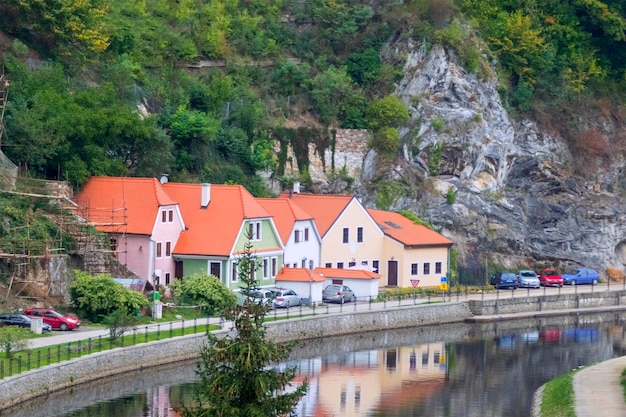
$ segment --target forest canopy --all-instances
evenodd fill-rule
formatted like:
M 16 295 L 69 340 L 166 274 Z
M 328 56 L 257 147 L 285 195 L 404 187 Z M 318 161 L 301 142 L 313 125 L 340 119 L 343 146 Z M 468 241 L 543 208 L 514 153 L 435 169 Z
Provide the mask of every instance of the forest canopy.
M 439 44 L 456 52 L 464 68 L 482 78 L 485 66 L 496 63 L 502 86 L 500 93 L 514 112 L 551 111 L 576 96 L 609 93 L 612 100 L 622 100 L 626 74 L 626 3 L 620 0 L 527 1 L 511 0 L 410 0 L 374 3 L 349 0 L 314 0 L 307 2 L 280 0 L 164 0 L 142 1 L 102 0 L 0 0 L 0 47 L 3 72 L 11 84 L 0 138 L 4 154 L 34 177 L 65 180 L 78 187 L 92 175 L 157 176 L 167 173 L 174 180 L 242 184 L 259 197 L 269 194 L 258 174 L 264 171 L 280 177 L 285 160 L 275 146 L 302 145 L 302 139 L 329 147 L 333 128 L 371 129 L 377 139 L 371 144 L 392 153 L 401 146 L 395 129 L 407 121 L 406 112 L 392 98 L 395 84 L 402 76 L 402 63 L 383 59 L 382 49 L 390 39 L 411 37 L 425 45 Z

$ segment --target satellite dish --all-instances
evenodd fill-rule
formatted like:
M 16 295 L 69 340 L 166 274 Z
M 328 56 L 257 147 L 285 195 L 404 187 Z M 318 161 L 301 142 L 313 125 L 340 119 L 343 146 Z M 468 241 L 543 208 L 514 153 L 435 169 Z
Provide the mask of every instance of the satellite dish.
M 168 182 L 168 178 L 167 175 L 162 175 L 160 179 L 160 183 L 163 184 L 167 183 Z

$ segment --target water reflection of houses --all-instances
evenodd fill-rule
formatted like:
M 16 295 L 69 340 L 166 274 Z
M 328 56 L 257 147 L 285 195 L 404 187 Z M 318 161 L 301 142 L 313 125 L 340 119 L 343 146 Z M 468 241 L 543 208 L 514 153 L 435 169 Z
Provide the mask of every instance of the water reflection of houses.
M 413 402 L 417 399 L 424 398 L 443 387 L 446 375 L 446 358 L 444 342 L 421 345 L 347 353 L 340 353 L 326 357 L 299 361 L 300 378 L 306 377 L 309 382 L 309 391 L 300 403 L 297 411 L 299 416 L 323 417 L 328 416 L 343 416 L 347 417 L 369 415 L 374 410 L 384 410 L 386 404 L 398 404 L 398 402 Z

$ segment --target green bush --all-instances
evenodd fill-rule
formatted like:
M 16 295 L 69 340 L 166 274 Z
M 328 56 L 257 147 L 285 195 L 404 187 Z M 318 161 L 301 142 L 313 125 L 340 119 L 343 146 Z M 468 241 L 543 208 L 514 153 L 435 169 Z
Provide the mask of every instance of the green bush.
M 103 322 L 108 315 L 119 309 L 123 309 L 127 314 L 135 314 L 145 307 L 149 305 L 147 298 L 142 294 L 127 288 L 112 279 L 111 274 L 102 274 L 95 276 L 90 275 L 85 271 L 74 271 L 75 276 L 70 289 L 71 300 L 76 308 L 79 315 L 93 322 Z
M 195 305 L 200 305 L 206 310 L 207 314 L 215 315 L 220 314 L 226 309 L 236 304 L 236 295 L 220 281 L 217 277 L 203 273 L 197 273 L 175 281 L 170 284 L 170 288 L 175 296 L 180 302 Z

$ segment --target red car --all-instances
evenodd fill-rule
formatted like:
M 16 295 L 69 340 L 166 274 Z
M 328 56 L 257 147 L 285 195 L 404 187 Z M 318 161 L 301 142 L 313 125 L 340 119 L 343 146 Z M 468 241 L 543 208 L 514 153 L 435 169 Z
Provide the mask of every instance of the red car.
M 51 308 L 27 308 L 23 314 L 29 317 L 39 317 L 43 319 L 43 322 L 49 324 L 52 329 L 58 329 L 63 331 L 68 330 L 72 330 L 80 327 L 80 321 L 77 317 L 70 315 L 64 315 Z
M 552 286 L 563 287 L 563 279 L 561 275 L 557 273 L 556 269 L 550 268 L 546 268 L 541 270 L 538 274 L 539 279 L 542 286 Z

